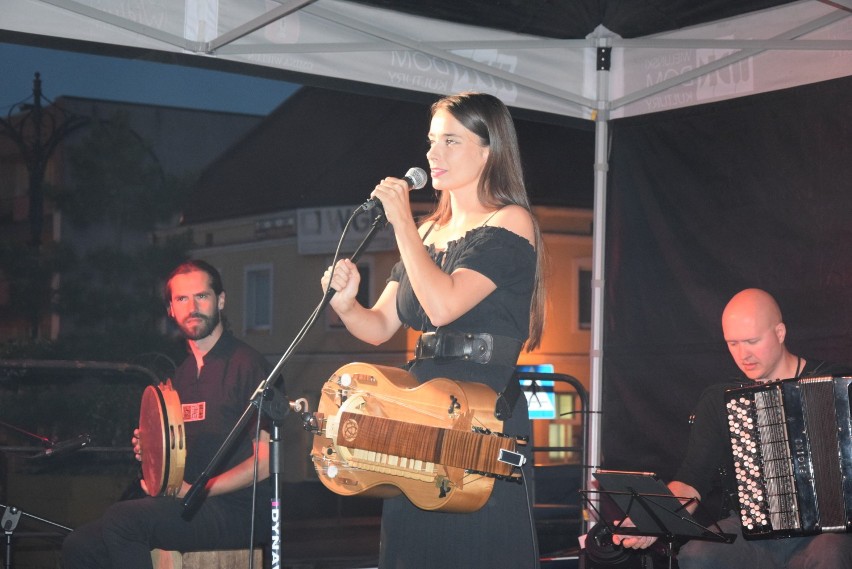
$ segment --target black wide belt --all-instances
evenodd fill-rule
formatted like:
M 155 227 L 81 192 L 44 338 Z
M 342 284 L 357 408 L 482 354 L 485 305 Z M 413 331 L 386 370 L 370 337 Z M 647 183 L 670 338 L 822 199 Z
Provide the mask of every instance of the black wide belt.
M 522 346 L 522 342 L 513 338 L 483 333 L 469 333 L 452 331 L 424 332 L 418 340 L 415 349 L 415 359 L 456 360 L 460 359 L 482 364 L 490 363 L 511 366 L 515 365 Z
M 484 333 L 469 333 L 450 331 L 424 332 L 418 340 L 415 349 L 415 361 L 424 359 L 443 360 L 464 360 L 482 364 L 490 363 L 514 367 L 523 345 L 521 341 L 512 338 Z M 506 386 L 498 395 L 495 404 L 495 417 L 504 421 L 510 418 L 515 405 L 521 393 L 519 382 L 513 373 Z

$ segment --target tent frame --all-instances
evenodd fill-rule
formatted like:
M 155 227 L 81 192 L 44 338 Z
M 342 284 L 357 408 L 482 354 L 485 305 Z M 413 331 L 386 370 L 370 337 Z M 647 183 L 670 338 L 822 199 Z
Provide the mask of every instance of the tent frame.
M 325 54 L 415 52 L 449 63 L 474 74 L 518 86 L 555 103 L 553 108 L 579 109 L 578 116 L 595 122 L 594 207 L 591 344 L 590 349 L 590 423 L 588 449 L 589 466 L 596 467 L 601 463 L 601 423 L 604 342 L 602 328 L 604 309 L 606 210 L 609 143 L 609 123 L 616 111 L 624 111 L 628 106 L 767 51 L 852 52 L 852 39 L 816 40 L 799 38 L 852 17 L 852 0 L 804 0 L 767 9 L 761 12 L 801 5 L 822 5 L 833 10 L 767 39 L 683 39 L 659 36 L 624 40 L 602 27 L 583 40 L 562 40 L 500 32 L 494 39 L 419 41 L 393 31 L 393 26 L 379 26 L 368 23 L 393 12 L 382 9 L 328 0 L 274 0 L 278 5 L 218 35 L 204 26 L 207 9 L 218 12 L 218 0 L 185 0 L 185 9 L 202 18 L 195 33 L 208 38 L 189 39 L 125 17 L 105 12 L 74 0 L 10 0 L 14 3 L 43 11 L 48 5 L 139 36 L 137 45 L 144 48 L 158 42 L 163 50 L 243 62 L 246 55 Z M 646 48 L 669 50 L 703 49 L 733 52 L 728 55 L 647 87 L 615 97 L 610 61 L 615 55 Z M 459 55 L 459 51 L 494 50 L 548 50 L 579 49 L 589 72 L 581 94 Z M 304 14 L 317 21 L 345 29 L 362 40 L 322 41 L 299 43 L 260 43 L 251 40 L 250 34 L 293 14 Z M 19 25 L 25 33 L 44 33 L 40 24 L 28 23 Z M 449 36 L 457 30 L 482 29 L 447 23 Z M 6 16 L 0 16 L 0 28 L 5 28 L 2 21 L 17 10 L 7 6 Z M 364 15 L 362 20 L 346 13 Z

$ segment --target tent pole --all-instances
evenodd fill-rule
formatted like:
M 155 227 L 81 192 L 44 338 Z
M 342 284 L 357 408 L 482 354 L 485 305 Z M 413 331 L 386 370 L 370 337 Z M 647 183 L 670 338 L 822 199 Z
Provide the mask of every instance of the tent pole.
M 592 311 L 590 357 L 590 381 L 589 426 L 587 446 L 587 469 L 585 475 L 585 488 L 593 489 L 592 472 L 601 465 L 602 397 L 602 377 L 604 294 L 606 195 L 608 164 L 609 75 L 611 49 L 609 45 L 611 38 L 598 38 L 597 89 L 596 109 L 593 115 L 596 127 L 595 141 L 593 228 Z

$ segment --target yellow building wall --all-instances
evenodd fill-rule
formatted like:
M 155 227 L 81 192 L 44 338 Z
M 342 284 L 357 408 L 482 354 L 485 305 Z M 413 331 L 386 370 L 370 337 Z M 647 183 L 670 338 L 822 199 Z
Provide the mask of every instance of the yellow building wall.
M 226 318 L 233 332 L 265 355 L 273 365 L 277 364 L 321 301 L 320 277 L 332 259 L 331 254 L 302 255 L 298 252 L 295 226 L 286 224 L 277 232 L 259 234 L 257 218 L 244 218 L 190 227 L 197 246 L 192 256 L 206 260 L 221 270 L 226 290 Z M 522 354 L 519 364 L 552 364 L 555 372 L 576 377 L 588 388 L 590 331 L 587 323 L 580 322 L 581 303 L 589 300 L 580 296 L 582 270 L 591 271 L 591 211 L 542 208 L 536 210 L 542 229 L 549 262 L 546 324 L 541 346 L 535 351 Z M 317 322 L 281 369 L 288 397 L 292 399 L 304 397 L 315 411 L 321 386 L 332 373 L 345 364 L 356 361 L 385 365 L 399 365 L 411 358 L 418 333 L 402 330 L 390 341 L 380 346 L 372 346 L 355 339 L 337 321 L 329 307 L 319 317 Z M 245 275 L 247 269 L 261 266 L 272 269 L 272 324 L 268 330 L 245 330 Z M 300 480 L 313 475 L 308 456 L 312 436 L 302 430 L 296 415 L 287 418 L 284 454 L 291 457 L 284 469 L 284 480 Z M 359 262 L 370 267 L 370 299 L 373 303 L 382 291 L 393 264 L 399 260 L 396 250 L 372 252 L 368 249 Z M 536 421 L 534 437 L 538 444 L 548 439 L 546 422 Z

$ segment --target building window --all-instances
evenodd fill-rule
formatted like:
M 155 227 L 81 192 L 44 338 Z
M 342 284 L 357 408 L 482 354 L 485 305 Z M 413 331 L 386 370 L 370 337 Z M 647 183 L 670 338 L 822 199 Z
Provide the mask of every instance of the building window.
M 245 333 L 258 332 L 270 332 L 272 325 L 272 265 L 256 265 L 245 268 Z
M 587 330 L 591 328 L 591 321 L 592 317 L 591 313 L 592 305 L 592 271 L 581 268 L 578 272 L 578 287 L 579 291 L 578 298 L 578 328 L 582 330 Z
M 582 258 L 573 260 L 573 265 L 576 281 L 575 295 L 576 301 L 576 312 L 575 331 L 591 330 L 592 310 L 592 267 L 590 258 Z

